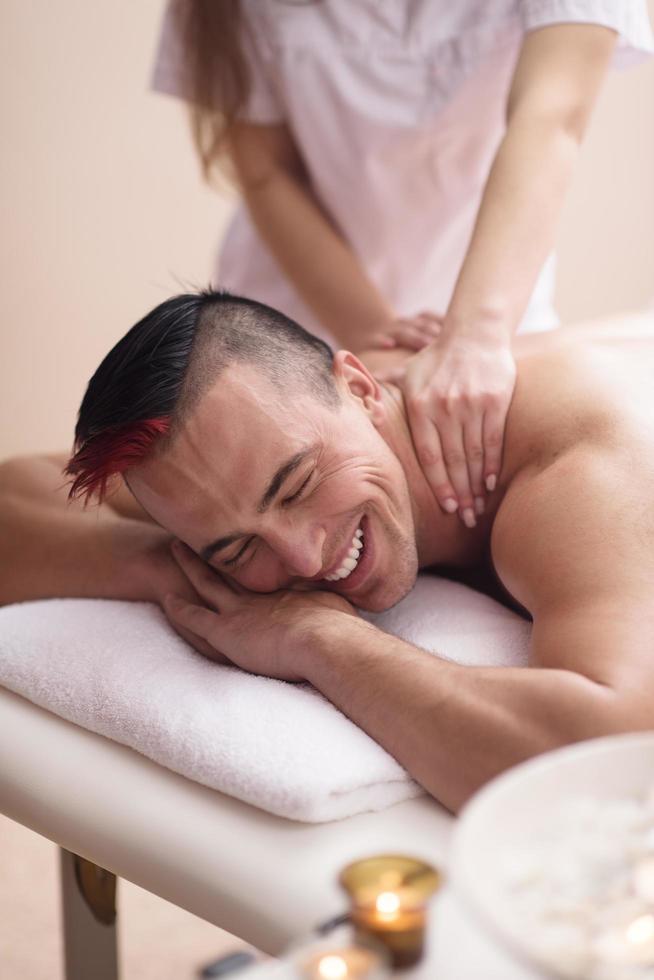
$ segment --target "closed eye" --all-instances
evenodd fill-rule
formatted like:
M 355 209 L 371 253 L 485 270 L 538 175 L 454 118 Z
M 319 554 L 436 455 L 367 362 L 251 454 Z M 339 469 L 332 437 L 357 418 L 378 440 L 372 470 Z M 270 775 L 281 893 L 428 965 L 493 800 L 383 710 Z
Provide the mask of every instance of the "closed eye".
M 244 554 L 247 549 L 253 540 L 251 536 L 245 542 L 242 547 L 237 554 L 233 557 L 229 559 L 223 559 L 222 564 L 228 566 L 232 566 L 236 564 Z
M 286 506 L 296 500 L 300 498 L 304 490 L 308 484 L 313 474 L 313 469 L 305 479 L 299 488 L 291 495 L 285 498 L 281 502 L 282 506 Z
M 300 498 L 310 481 L 314 471 L 312 470 L 307 476 L 299 488 L 292 494 L 281 501 L 281 506 L 287 506 Z M 237 554 L 231 558 L 222 560 L 223 565 L 232 567 L 238 563 L 243 556 L 254 539 L 250 536 L 245 542 Z

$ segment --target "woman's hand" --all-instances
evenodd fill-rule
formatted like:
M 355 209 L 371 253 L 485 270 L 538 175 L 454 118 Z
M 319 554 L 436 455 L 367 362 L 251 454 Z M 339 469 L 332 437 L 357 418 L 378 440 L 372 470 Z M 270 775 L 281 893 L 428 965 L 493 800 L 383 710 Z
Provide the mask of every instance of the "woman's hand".
M 403 392 L 416 453 L 427 480 L 443 510 L 449 514 L 458 510 L 465 525 L 474 528 L 477 516 L 484 512 L 486 492 L 495 490 L 501 465 L 506 418 L 515 385 L 516 367 L 509 343 L 504 341 L 452 336 L 442 342 L 436 341 L 406 361 L 403 366 L 387 374 L 383 380 L 392 380 Z
M 365 349 L 372 349 L 384 350 L 398 348 L 414 351 L 421 350 L 436 339 L 440 334 L 442 327 L 442 318 L 429 311 L 424 311 L 410 317 L 398 317 L 389 321 L 373 334 L 365 338 Z
M 312 630 L 319 629 L 325 615 L 356 615 L 354 608 L 342 597 L 327 591 L 303 592 L 283 591 L 267 594 L 255 594 L 225 580 L 181 542 L 175 542 L 172 550 L 188 587 L 197 598 L 189 600 L 188 595 L 176 593 L 167 595 L 164 600 L 164 609 L 173 626 L 182 635 L 189 634 L 213 650 L 212 659 L 224 659 L 252 673 L 290 681 L 305 680 L 301 665 L 311 641 Z

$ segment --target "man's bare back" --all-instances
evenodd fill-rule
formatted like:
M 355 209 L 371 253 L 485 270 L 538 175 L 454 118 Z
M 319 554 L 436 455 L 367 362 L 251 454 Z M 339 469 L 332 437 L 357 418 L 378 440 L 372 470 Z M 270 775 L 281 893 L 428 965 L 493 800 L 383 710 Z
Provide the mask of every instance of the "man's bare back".
M 555 331 L 518 337 L 514 343 L 519 376 L 508 418 L 500 483 L 478 528 L 469 533 L 469 549 L 462 564 L 481 564 L 488 553 L 503 588 L 534 618 L 531 664 L 577 670 L 608 685 L 623 671 L 628 646 L 631 679 L 654 704 L 654 676 L 650 650 L 654 611 L 651 589 L 654 573 L 654 394 L 654 313 L 648 312 L 589 322 Z M 382 356 L 373 353 L 371 360 L 380 365 Z
M 486 538 L 496 517 L 509 524 L 515 515 L 508 509 L 524 496 L 525 486 L 538 477 L 539 493 L 552 476 L 555 494 L 562 493 L 562 466 L 553 471 L 553 464 L 567 459 L 565 480 L 572 477 L 575 460 L 580 466 L 594 454 L 620 464 L 620 481 L 645 494 L 654 466 L 654 311 L 593 320 L 557 330 L 518 336 L 514 343 L 517 366 L 517 384 L 508 417 L 499 492 L 490 498 L 487 513 L 479 539 Z M 371 370 L 384 372 L 407 358 L 406 352 L 367 352 L 362 358 Z M 580 499 L 587 506 L 590 485 L 579 494 L 575 491 L 569 505 Z M 494 552 L 501 536 L 499 524 L 493 535 Z M 470 556 L 479 555 L 479 549 L 471 548 Z
M 654 315 L 648 314 L 573 327 L 550 334 L 517 338 L 518 380 L 508 422 L 500 487 L 501 503 L 496 507 L 492 538 L 493 552 L 499 573 L 512 554 L 525 551 L 520 538 L 521 521 L 536 521 L 543 535 L 551 533 L 550 548 L 565 534 L 565 550 L 578 556 L 588 546 L 584 539 L 591 526 L 599 526 L 616 547 L 619 536 L 631 528 L 643 555 L 632 555 L 626 565 L 637 566 L 654 552 L 646 536 L 654 530 L 654 522 L 647 519 L 654 483 Z M 625 572 L 615 551 L 610 564 L 613 572 Z M 512 582 L 520 600 L 529 598 L 517 582 Z M 557 527 L 547 526 L 545 522 L 554 521 Z
M 651 668 L 650 631 L 654 615 L 650 584 L 654 579 L 654 518 L 651 507 L 654 489 L 654 315 L 645 314 L 571 328 L 548 335 L 537 335 L 517 340 L 518 381 L 509 416 L 498 501 L 492 514 L 491 553 L 497 574 L 511 595 L 534 616 L 532 662 L 580 670 L 609 685 L 625 662 L 624 645 L 629 647 L 632 673 L 650 697 L 654 695 L 654 672 Z M 558 647 L 551 642 L 558 616 L 563 630 Z

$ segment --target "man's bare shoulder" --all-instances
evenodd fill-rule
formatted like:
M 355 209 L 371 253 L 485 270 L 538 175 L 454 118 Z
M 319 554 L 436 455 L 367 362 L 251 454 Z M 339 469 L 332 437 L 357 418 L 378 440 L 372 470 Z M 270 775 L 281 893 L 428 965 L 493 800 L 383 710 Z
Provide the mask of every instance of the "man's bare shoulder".
M 628 595 L 651 605 L 651 584 L 654 574 L 654 513 L 650 504 L 654 496 L 654 436 L 649 459 L 644 444 L 621 446 L 588 442 L 569 449 L 547 466 L 528 465 L 513 480 L 496 515 L 491 536 L 491 553 L 498 576 L 517 601 L 534 615 L 547 606 L 560 601 L 581 603 L 604 596 Z
M 627 710 L 627 725 L 652 727 L 654 696 L 651 638 L 654 627 L 654 516 L 651 505 L 654 494 L 654 464 L 628 451 L 587 445 L 570 450 L 544 469 L 534 467 L 523 472 L 510 487 L 497 514 L 490 543 L 497 573 L 512 596 L 533 615 L 530 666 L 573 671 L 603 686 L 606 692 L 620 693 Z
M 581 443 L 626 445 L 636 440 L 644 429 L 649 429 L 651 451 L 654 446 L 654 387 L 651 382 L 654 369 L 654 336 L 616 339 L 577 340 L 525 354 L 518 359 L 517 383 L 507 422 L 505 462 L 509 475 L 523 468 L 528 456 L 553 457 Z

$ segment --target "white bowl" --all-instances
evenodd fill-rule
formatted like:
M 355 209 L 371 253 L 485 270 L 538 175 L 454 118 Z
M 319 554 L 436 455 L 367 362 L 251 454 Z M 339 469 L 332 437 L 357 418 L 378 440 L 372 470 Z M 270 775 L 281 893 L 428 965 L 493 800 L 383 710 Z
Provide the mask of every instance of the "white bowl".
M 654 731 L 604 737 L 571 745 L 542 755 L 519 765 L 494 779 L 473 796 L 463 809 L 455 827 L 449 872 L 452 884 L 464 904 L 504 947 L 544 976 L 570 978 L 575 976 L 574 972 L 552 971 L 529 946 L 515 921 L 515 903 L 500 885 L 506 873 L 506 859 L 512 848 L 526 846 L 547 827 L 550 817 L 564 801 L 582 796 L 597 799 L 598 803 L 611 799 L 642 796 L 654 785 Z

